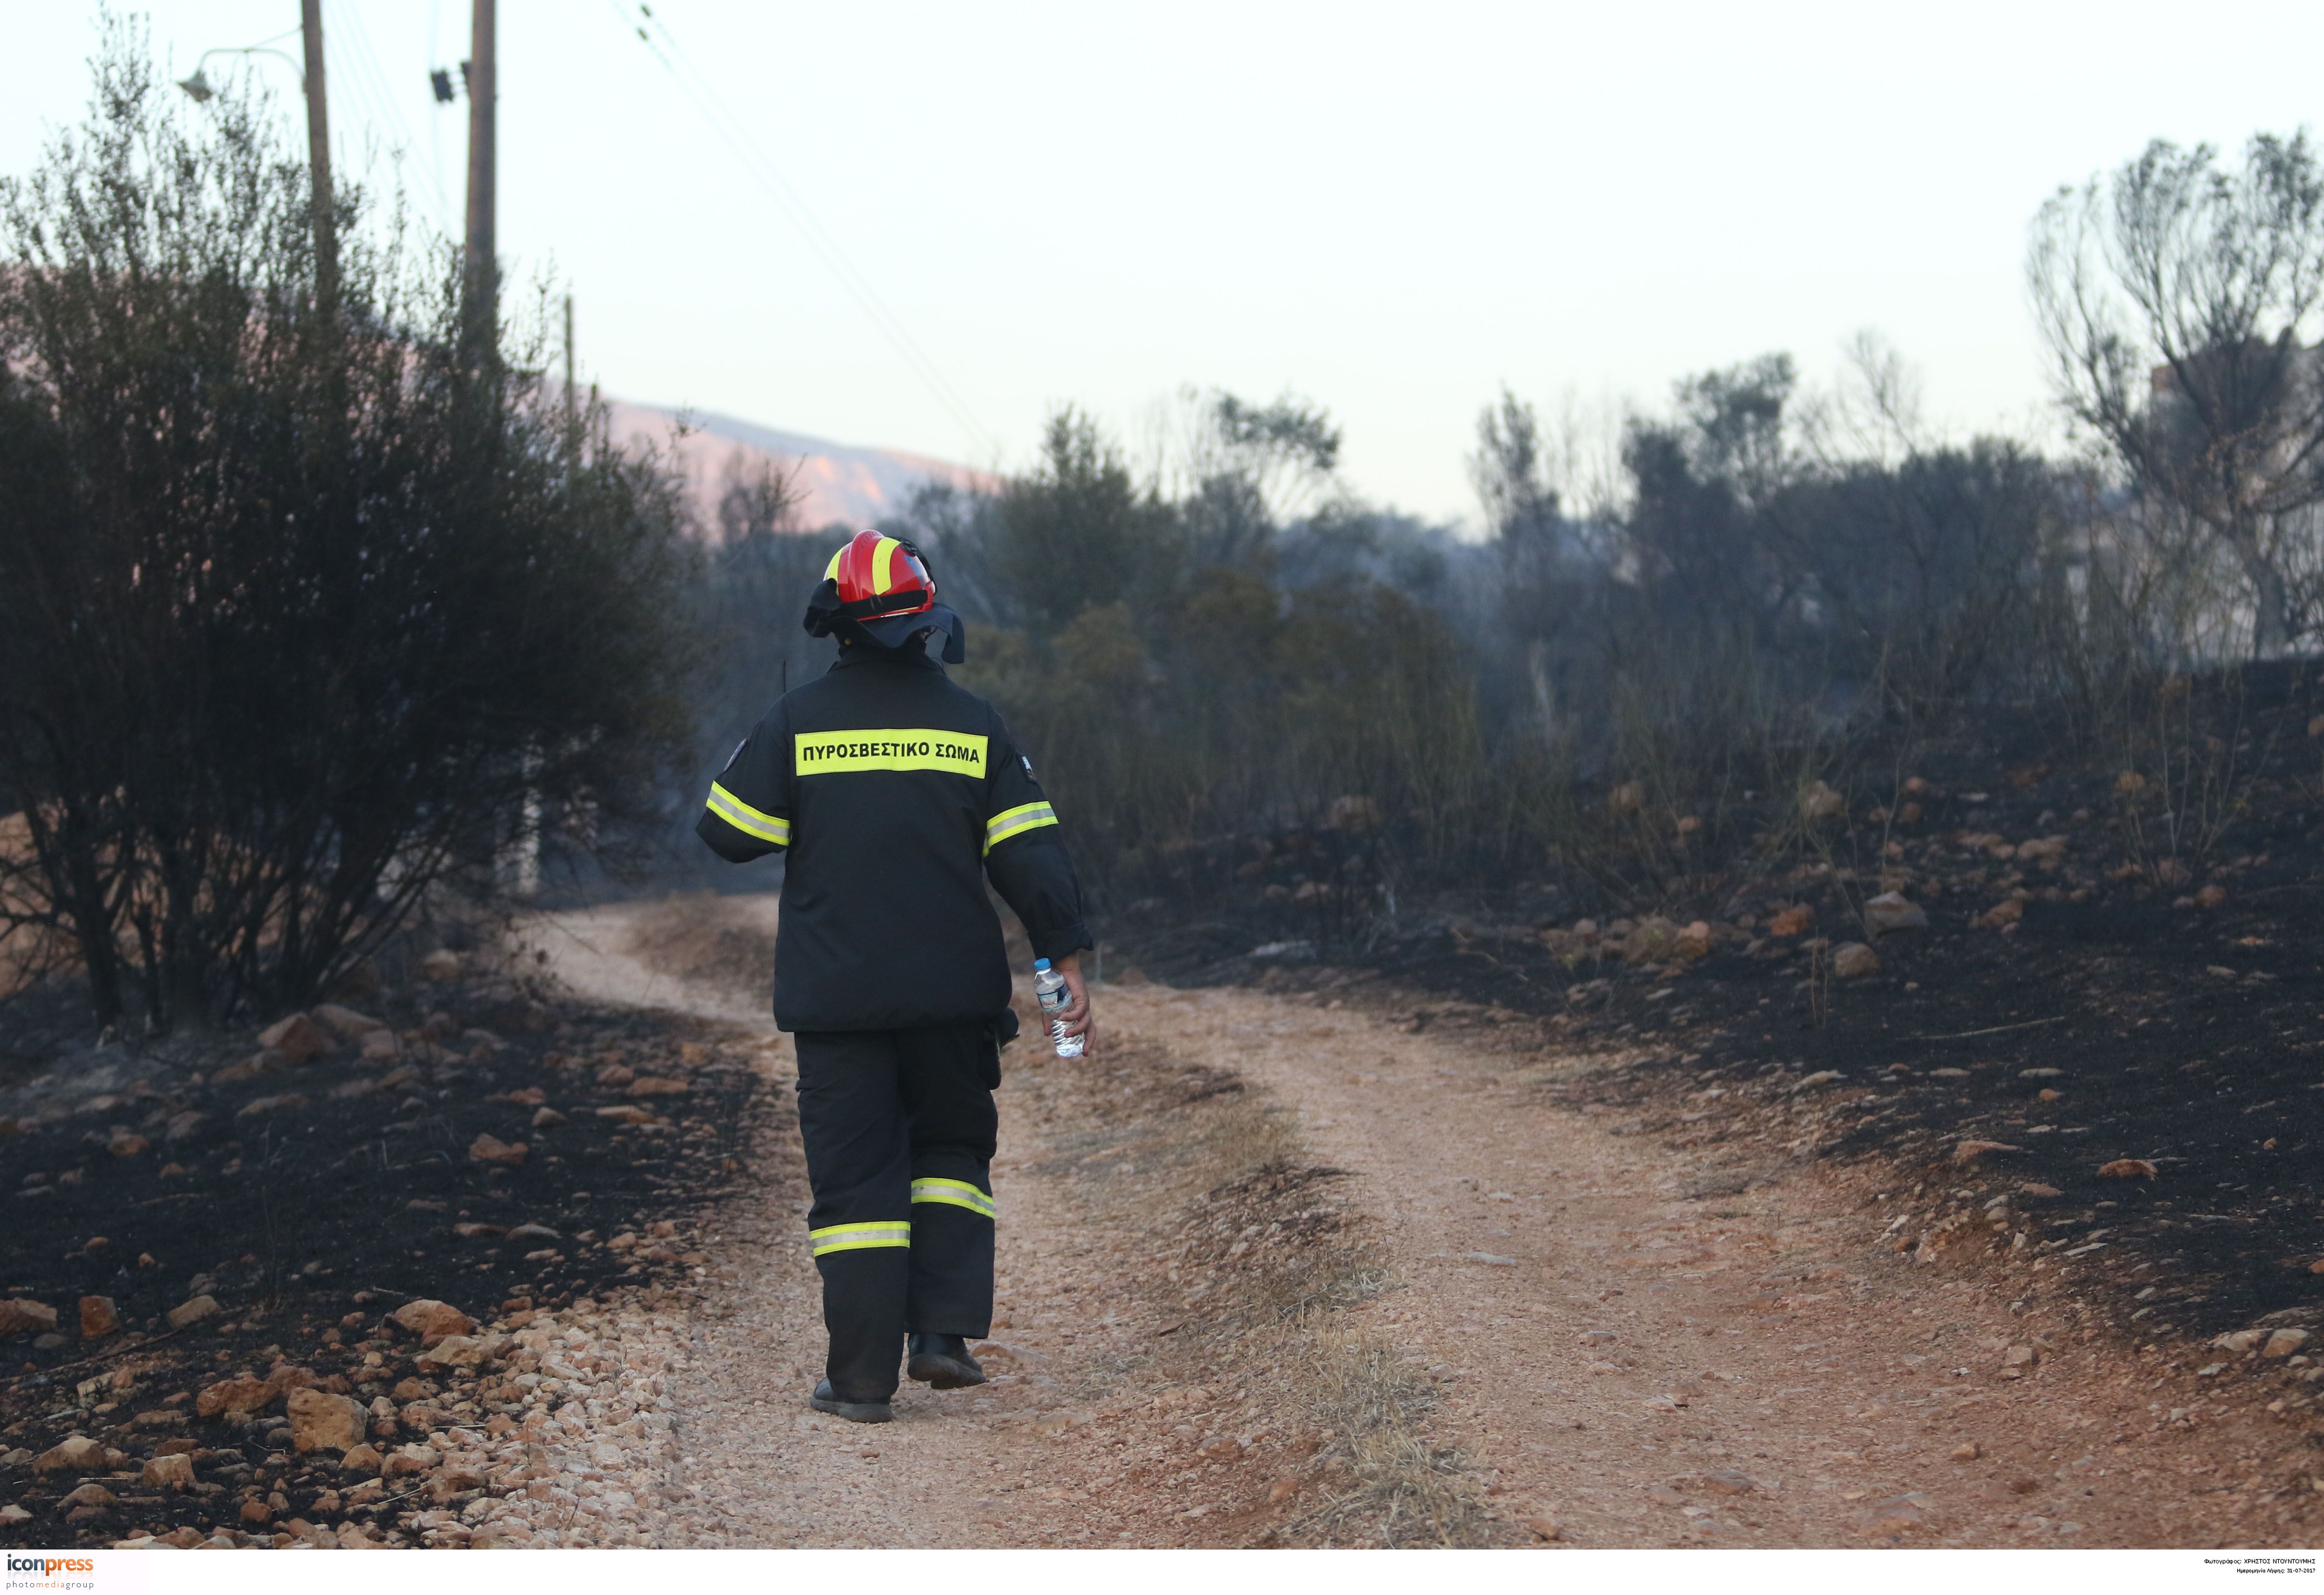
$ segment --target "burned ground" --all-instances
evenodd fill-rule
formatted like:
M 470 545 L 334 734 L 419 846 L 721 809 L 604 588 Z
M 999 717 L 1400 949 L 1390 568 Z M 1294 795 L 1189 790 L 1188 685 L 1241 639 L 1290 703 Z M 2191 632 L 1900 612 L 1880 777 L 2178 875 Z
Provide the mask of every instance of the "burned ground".
M 2066 745 L 2031 715 L 1923 749 L 1879 788 L 1836 797 L 1846 811 L 1806 828 L 1768 808 L 1759 846 L 1721 870 L 1672 874 L 1660 891 L 1623 893 L 1601 871 L 1439 905 L 1435 917 L 1358 925 L 1294 899 L 1309 879 L 1333 880 L 1365 844 L 1328 832 L 1246 849 L 1252 868 L 1199 917 L 1150 905 L 1115 953 L 1179 982 L 1320 991 L 1394 1012 L 1409 1027 L 1470 1025 L 1493 1050 L 1592 1060 L 1536 1084 L 1551 1099 L 1637 1111 L 1642 1129 L 1683 1145 L 1731 1146 L 1738 1187 L 1793 1159 L 1832 1159 L 1859 1166 L 1895 1212 L 1896 1245 L 2041 1273 L 2088 1304 L 2089 1315 L 2170 1360 L 2208 1363 L 2214 1337 L 2255 1326 L 2323 1329 L 2324 968 L 2311 925 L 2324 878 L 2324 704 L 2301 673 L 2276 668 L 2179 690 L 2179 736 L 2160 750 Z M 1927 914 L 1925 927 L 1870 935 L 1864 905 L 1882 891 L 1898 891 Z M 1875 945 L 1877 970 L 1841 978 L 1835 957 L 1851 941 Z
M 10 1338 L 14 1372 L 0 1387 L 0 1488 L 28 1517 L 0 1528 L 9 1537 L 105 1544 L 140 1532 L 280 1534 L 290 1518 L 325 1528 L 348 1521 L 391 1539 L 415 1512 L 468 1505 L 484 1488 L 341 1499 L 338 1465 L 292 1451 L 280 1392 L 244 1417 L 205 1411 L 204 1390 L 242 1374 L 401 1405 L 405 1415 L 374 1425 L 381 1450 L 453 1426 L 509 1424 L 526 1406 L 497 1359 L 456 1369 L 415 1363 L 422 1345 L 388 1315 L 412 1299 L 443 1300 L 502 1332 L 578 1298 L 655 1295 L 701 1272 L 694 1212 L 732 1185 L 742 1127 L 761 1110 L 756 1076 L 704 1027 L 660 1015 L 586 1008 L 504 980 L 418 986 L 374 1010 L 392 1026 L 393 1055 L 364 1058 L 344 1037 L 328 1056 L 244 1078 L 254 1046 L 246 1036 L 73 1049 L 51 1028 L 17 1041 L 36 1056 L 12 1082 L 0 1172 L 16 1222 L 0 1240 L 0 1295 L 56 1311 L 56 1332 Z M 190 1491 L 147 1486 L 143 1462 L 171 1449 L 194 1456 L 203 1482 Z M 35 1471 L 33 1463 L 74 1433 L 98 1443 L 104 1459 Z M 66 1504 L 85 1482 L 117 1499 Z
M 1185 986 L 1240 982 L 1381 1019 L 1474 1056 L 1506 1109 L 1572 1107 L 1610 1131 L 1684 1149 L 1686 1190 L 1713 1221 L 1788 1182 L 1883 1231 L 1902 1277 L 1978 1278 L 2030 1325 L 2028 1377 L 2055 1378 L 2053 1351 L 2114 1343 L 2138 1369 L 2155 1433 L 2226 1420 L 2230 1393 L 2294 1447 L 2312 1419 L 2317 1365 L 2272 1332 L 2324 1329 L 2316 1181 L 2324 976 L 2304 923 L 2324 876 L 2324 789 L 2307 697 L 2287 687 L 2202 757 L 2249 756 L 2206 798 L 2217 816 L 2175 853 L 2151 842 L 2160 816 L 2107 757 L 2065 758 L 2027 733 L 2009 748 L 1933 747 L 1821 825 L 1743 856 L 1625 896 L 1600 878 L 1528 883 L 1391 923 L 1356 917 L 1343 895 L 1297 891 L 1366 849 L 1345 833 L 1278 841 L 1202 916 L 1150 905 L 1107 950 Z M 0 1243 L 0 1296 L 56 1309 L 53 1339 L 19 1323 L 0 1395 L 0 1537 L 106 1544 L 143 1533 L 387 1543 L 484 1543 L 487 1501 L 547 1464 L 456 1460 L 523 1443 L 545 1408 L 521 1390 L 526 1351 L 447 1369 L 390 1316 L 411 1299 L 448 1301 L 489 1341 L 560 1305 L 653 1302 L 715 1284 L 710 1233 L 738 1187 L 779 1176 L 751 1162 L 752 1144 L 794 1133 L 756 1044 L 706 1019 L 591 1007 L 506 977 L 413 986 L 375 1010 L 393 1027 L 394 1055 L 360 1063 L 347 1037 L 328 1057 L 249 1075 L 251 1038 L 89 1047 L 73 1040 L 70 1001 L 30 992 L 1 1010 L 0 1185 L 20 1219 Z M 1072 1069 L 1011 1049 L 1006 1086 L 1043 1144 L 1024 1168 L 1113 1238 L 1083 1264 L 1038 1254 L 1037 1312 L 1066 1328 L 1102 1306 L 1106 1344 L 1135 1325 L 1146 1349 L 1092 1362 L 1089 1419 L 1041 1434 L 1138 1507 L 1153 1543 L 1472 1543 L 1512 1531 L 1481 1513 L 1471 1464 L 1452 1449 L 1436 1377 L 1408 1367 L 1397 1330 L 1347 1327 L 1397 1307 L 1356 1176 L 1325 1166 L 1240 1073 L 1231 1037 L 1185 1048 L 1157 1007 L 1148 1030 Z M 443 1452 L 426 1477 L 366 1479 L 290 1444 L 281 1401 L 235 1420 L 201 1395 L 244 1374 L 364 1400 L 382 1452 L 401 1441 Z M 667 908 L 645 922 L 670 973 L 759 990 L 763 936 Z M 1864 904 L 1890 890 L 1927 911 L 1927 927 L 1868 936 Z M 199 1460 L 197 1491 L 145 1483 L 144 1462 L 171 1451 Z M 1739 1309 L 1770 1326 L 1787 1310 L 1782 1263 Z M 2313 1467 L 2283 1463 L 2251 1491 L 2306 1490 Z M 42 1473 L 32 1464 L 76 1433 L 97 1448 Z M 80 1335 L 81 1298 L 101 1298 L 118 1325 Z M 1862 940 L 1878 968 L 1842 978 L 1839 955 Z M 205 1295 L 219 1310 L 173 1331 L 167 1314 Z

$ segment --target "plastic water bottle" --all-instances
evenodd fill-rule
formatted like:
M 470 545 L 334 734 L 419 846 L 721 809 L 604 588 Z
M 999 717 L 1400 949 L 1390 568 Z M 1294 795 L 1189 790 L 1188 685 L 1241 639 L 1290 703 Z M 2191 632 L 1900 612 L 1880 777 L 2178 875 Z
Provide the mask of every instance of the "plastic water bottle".
M 1084 1037 L 1065 1035 L 1062 1015 L 1072 1000 L 1063 974 L 1053 969 L 1048 959 L 1036 959 L 1035 990 L 1058 1057 L 1074 1058 L 1083 1055 L 1085 1044 Z

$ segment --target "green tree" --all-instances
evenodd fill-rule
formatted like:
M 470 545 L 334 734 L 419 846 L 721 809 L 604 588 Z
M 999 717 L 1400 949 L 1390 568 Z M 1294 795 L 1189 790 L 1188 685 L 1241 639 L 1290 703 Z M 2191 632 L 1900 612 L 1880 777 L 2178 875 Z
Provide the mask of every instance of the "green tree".
M 1001 496 L 994 540 L 986 556 L 995 585 L 1008 607 L 1009 616 L 1053 632 L 1086 609 L 1171 588 L 1177 577 L 1176 519 L 1151 488 L 1139 487 L 1121 452 L 1086 414 L 1068 406 L 1052 415 L 1045 430 L 1040 464 L 1031 475 L 1011 482 Z
M 73 940 L 105 1023 L 141 1001 L 149 1025 L 199 1023 L 247 999 L 302 1000 L 446 883 L 493 890 L 512 848 L 558 838 L 599 851 L 655 807 L 659 782 L 685 742 L 678 496 L 659 462 L 588 445 L 600 417 L 575 428 L 543 397 L 530 350 L 499 333 L 464 360 L 454 252 L 411 245 L 399 217 L 343 187 L 336 298 L 318 296 L 304 161 L 280 143 L 265 106 L 231 90 L 196 112 L 157 79 L 141 34 L 110 20 L 88 124 L 56 139 L 37 171 L 0 184 L 0 812 L 18 811 L 28 839 L 0 899 Z

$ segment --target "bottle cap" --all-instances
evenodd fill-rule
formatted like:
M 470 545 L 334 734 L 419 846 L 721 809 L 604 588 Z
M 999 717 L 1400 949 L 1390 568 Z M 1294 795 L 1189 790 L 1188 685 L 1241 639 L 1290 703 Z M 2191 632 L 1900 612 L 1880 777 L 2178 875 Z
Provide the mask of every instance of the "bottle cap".
M 1034 967 L 1037 973 L 1048 971 L 1051 966 L 1050 961 L 1046 958 L 1037 958 Z

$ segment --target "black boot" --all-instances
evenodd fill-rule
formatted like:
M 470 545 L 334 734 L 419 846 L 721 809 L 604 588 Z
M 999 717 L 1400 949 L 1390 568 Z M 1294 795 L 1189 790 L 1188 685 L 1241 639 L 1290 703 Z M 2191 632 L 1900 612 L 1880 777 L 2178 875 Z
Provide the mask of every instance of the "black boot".
M 825 1378 L 817 1382 L 808 1405 L 816 1411 L 836 1415 L 852 1422 L 872 1424 L 892 1422 L 893 1413 L 889 1401 L 847 1401 L 837 1397 L 829 1380 Z
M 930 1384 L 934 1389 L 944 1390 L 976 1386 L 987 1382 L 983 1369 L 969 1352 L 964 1336 L 914 1332 L 909 1338 L 909 1354 L 906 1370 L 912 1379 Z

